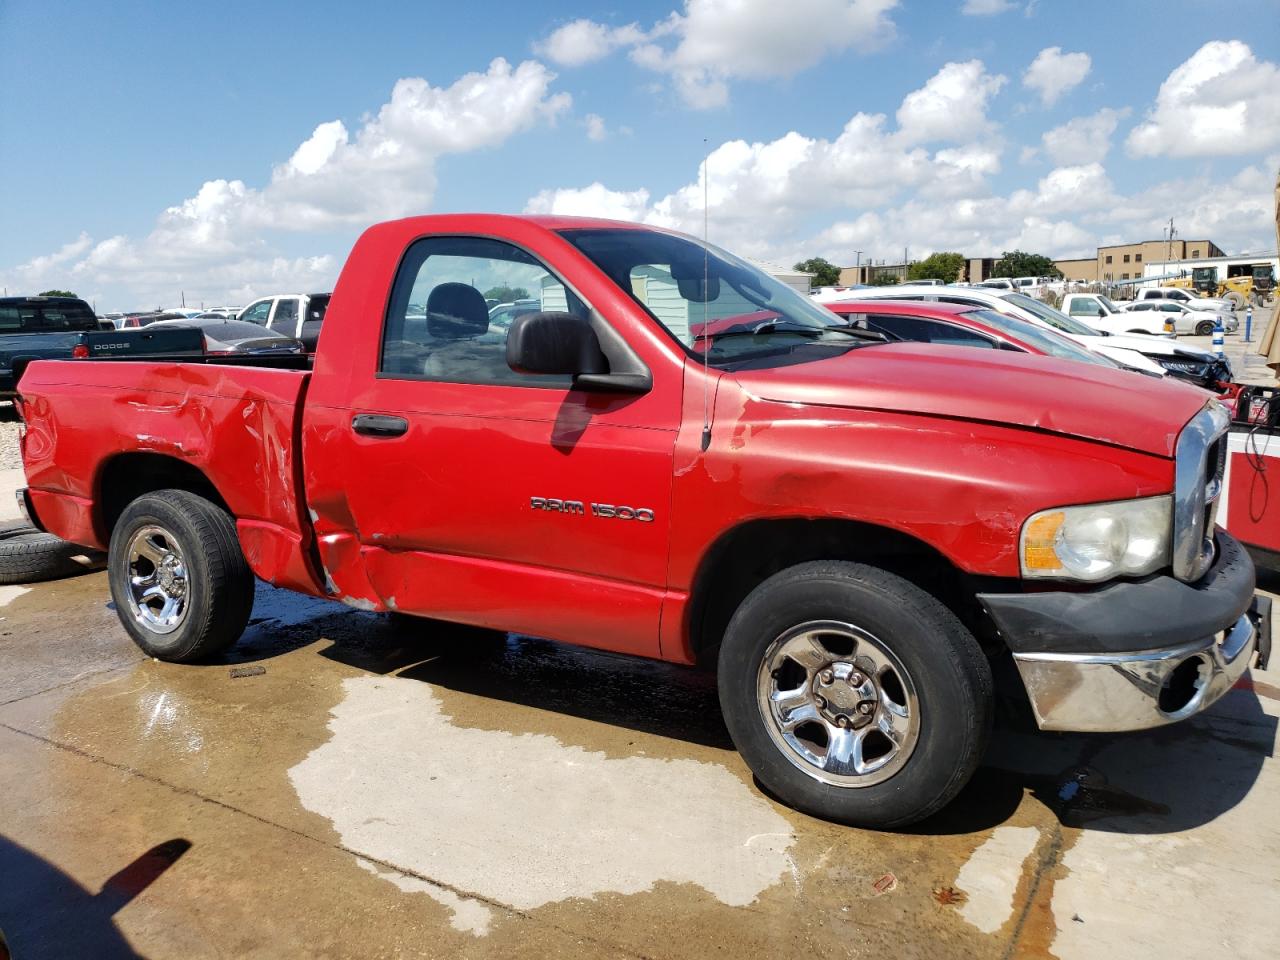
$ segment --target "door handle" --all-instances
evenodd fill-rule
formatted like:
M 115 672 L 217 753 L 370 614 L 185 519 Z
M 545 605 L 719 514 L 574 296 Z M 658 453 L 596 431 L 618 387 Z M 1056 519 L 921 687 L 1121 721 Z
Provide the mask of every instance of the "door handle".
M 408 432 L 408 423 L 406 419 L 395 416 L 372 414 L 361 414 L 353 417 L 352 422 L 352 428 L 355 433 L 371 437 L 386 438 L 400 437 Z

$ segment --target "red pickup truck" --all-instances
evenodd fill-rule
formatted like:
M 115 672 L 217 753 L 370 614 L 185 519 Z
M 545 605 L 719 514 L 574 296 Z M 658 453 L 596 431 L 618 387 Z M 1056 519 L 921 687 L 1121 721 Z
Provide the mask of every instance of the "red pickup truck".
M 371 610 L 430 617 L 716 669 L 725 722 L 745 761 L 771 791 L 797 808 L 848 823 L 892 828 L 931 814 L 953 798 L 980 762 L 991 721 L 994 669 L 1014 662 L 1040 726 L 1054 730 L 1121 731 L 1173 722 L 1207 708 L 1269 647 L 1268 611 L 1253 602 L 1254 570 L 1242 548 L 1213 524 L 1228 418 L 1216 401 L 1193 387 L 1046 356 L 898 342 L 855 328 L 731 254 L 676 233 L 602 220 L 449 214 L 374 225 L 357 241 L 333 294 L 311 369 L 282 369 L 267 360 L 33 362 L 20 383 L 27 512 L 37 525 L 73 542 L 109 550 L 109 583 L 123 626 L 149 655 L 181 663 L 213 658 L 239 638 L 251 611 L 253 578 Z M 481 291 L 523 286 L 540 310 L 492 323 Z

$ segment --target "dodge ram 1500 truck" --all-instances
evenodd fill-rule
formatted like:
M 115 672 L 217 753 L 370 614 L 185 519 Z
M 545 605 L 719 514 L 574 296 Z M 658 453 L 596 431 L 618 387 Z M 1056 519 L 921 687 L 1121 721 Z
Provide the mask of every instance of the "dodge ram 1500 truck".
M 374 225 L 356 243 L 334 291 L 311 369 L 279 369 L 267 360 L 33 362 L 20 383 L 26 509 L 35 524 L 73 542 L 109 550 L 109 585 L 123 626 L 148 655 L 178 663 L 211 659 L 237 640 L 249 618 L 255 578 L 368 610 L 423 616 L 715 669 L 730 736 L 762 783 L 795 808 L 848 823 L 889 828 L 929 815 L 954 797 L 980 762 L 992 717 L 993 668 L 1013 661 L 1041 728 L 1115 732 L 1171 723 L 1206 709 L 1270 648 L 1268 613 L 1253 602 L 1254 568 L 1239 544 L 1214 524 L 1228 416 L 1196 387 L 1043 356 L 898 342 L 859 330 L 733 255 L 677 233 L 603 220 L 446 214 Z M 530 290 L 541 309 L 492 326 L 482 291 L 500 283 Z M 749 329 L 719 321 L 750 315 Z

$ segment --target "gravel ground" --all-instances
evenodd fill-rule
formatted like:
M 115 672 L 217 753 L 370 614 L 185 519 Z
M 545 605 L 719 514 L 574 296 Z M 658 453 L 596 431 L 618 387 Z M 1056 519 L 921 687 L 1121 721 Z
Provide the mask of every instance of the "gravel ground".
M 0 470 L 19 469 L 22 465 L 19 450 L 19 424 L 16 420 L 11 404 L 3 403 L 0 407 Z

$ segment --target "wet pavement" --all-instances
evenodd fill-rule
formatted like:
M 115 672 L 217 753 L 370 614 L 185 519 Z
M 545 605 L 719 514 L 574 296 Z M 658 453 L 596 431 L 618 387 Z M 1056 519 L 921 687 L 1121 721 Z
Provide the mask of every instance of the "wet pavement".
M 1275 751 L 1280 675 L 1253 673 L 1205 716 L 1161 731 L 1125 736 L 1048 736 L 1003 720 L 976 780 L 946 812 L 904 833 L 874 833 L 827 824 L 790 811 L 761 792 L 728 742 L 710 676 L 666 665 L 428 623 L 403 627 L 381 617 L 259 586 L 252 626 L 230 662 L 193 668 L 146 660 L 127 639 L 111 608 L 104 573 L 0 592 L 0 758 L 0 923 L 16 959 L 77 957 L 676 957 L 805 955 L 815 957 L 1272 957 L 1280 930 L 1280 819 Z

